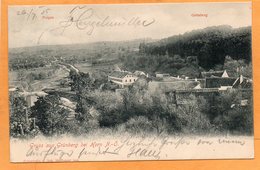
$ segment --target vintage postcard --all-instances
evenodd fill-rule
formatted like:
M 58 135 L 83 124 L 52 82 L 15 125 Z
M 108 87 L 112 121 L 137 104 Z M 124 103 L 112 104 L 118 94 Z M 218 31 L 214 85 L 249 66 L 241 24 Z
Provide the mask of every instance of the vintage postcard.
M 8 38 L 10 125 L 10 162 L 44 162 L 89 161 L 156 160 L 201 159 L 244 159 L 254 158 L 253 99 L 253 90 L 251 41 L 252 29 L 251 2 L 241 3 L 185 3 L 119 4 L 43 5 L 13 5 L 8 7 Z

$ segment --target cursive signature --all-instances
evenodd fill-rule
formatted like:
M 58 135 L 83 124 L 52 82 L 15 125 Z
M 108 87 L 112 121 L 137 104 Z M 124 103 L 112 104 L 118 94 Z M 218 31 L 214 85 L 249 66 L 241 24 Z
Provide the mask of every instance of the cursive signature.
M 30 157 L 41 156 L 43 157 L 42 161 L 44 162 L 44 161 L 48 160 L 49 157 L 54 157 L 52 156 L 58 157 L 58 160 L 63 160 L 65 158 L 69 158 L 73 155 L 74 151 L 72 150 L 66 151 L 66 152 L 63 150 L 59 149 L 58 150 L 56 146 L 54 146 L 47 149 L 48 150 L 39 151 L 39 148 L 35 148 L 31 147 L 28 151 L 27 150 L 26 157 Z
M 56 27 L 48 28 L 39 35 L 37 44 L 39 44 L 41 39 L 44 35 L 47 32 L 51 32 L 57 35 L 63 35 L 65 31 L 69 29 L 70 28 L 75 28 L 78 30 L 85 31 L 87 35 L 92 35 L 94 31 L 98 28 L 107 28 L 128 27 L 134 27 L 132 28 L 141 27 L 146 27 L 150 26 L 155 23 L 155 19 L 146 17 L 136 16 L 121 17 L 121 16 L 116 17 L 112 17 L 108 15 L 102 16 L 104 17 L 99 16 L 97 11 L 92 8 L 90 8 L 87 6 L 75 6 L 69 11 L 68 15 L 65 20 L 60 21 Z M 50 19 L 54 19 L 52 18 L 47 18 Z
M 92 155 L 98 156 L 99 155 L 104 155 L 109 154 L 116 155 L 120 154 L 118 152 L 110 151 L 110 148 L 108 147 L 104 148 L 106 149 L 101 149 L 101 146 L 100 148 L 99 146 L 97 151 L 89 151 L 85 148 L 82 149 L 79 153 L 77 158 L 79 159 L 83 157 L 83 156 Z
M 109 16 L 102 17 L 98 16 L 96 11 L 92 8 L 88 8 L 87 6 L 76 6 L 70 11 L 68 16 L 66 20 L 59 22 L 59 26 L 53 30 L 57 30 L 62 32 L 61 33 L 62 35 L 65 31 L 65 30 L 74 25 L 77 29 L 86 31 L 88 35 L 90 35 L 94 32 L 95 28 L 102 27 L 123 27 L 121 26 L 146 27 L 151 25 L 155 22 L 155 18 L 142 18 L 138 16 L 128 17 L 130 18 L 121 17 L 117 18 L 113 18 Z

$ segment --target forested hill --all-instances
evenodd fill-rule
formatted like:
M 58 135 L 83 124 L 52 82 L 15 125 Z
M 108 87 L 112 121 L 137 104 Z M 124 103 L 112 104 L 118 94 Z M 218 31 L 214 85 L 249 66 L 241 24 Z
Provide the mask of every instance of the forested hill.
M 186 58 L 188 56 L 198 56 L 198 64 L 205 69 L 209 69 L 213 67 L 218 64 L 223 64 L 226 56 L 230 56 L 234 59 L 244 59 L 247 61 L 251 61 L 251 26 L 247 27 L 235 28 L 235 29 L 230 26 L 223 25 L 219 26 L 208 27 L 204 29 L 195 30 L 179 35 L 172 36 L 158 41 L 156 42 L 144 44 L 145 43 L 140 44 L 140 52 L 151 55 L 164 55 L 168 54 L 170 57 L 175 55 L 179 55 L 183 58 Z

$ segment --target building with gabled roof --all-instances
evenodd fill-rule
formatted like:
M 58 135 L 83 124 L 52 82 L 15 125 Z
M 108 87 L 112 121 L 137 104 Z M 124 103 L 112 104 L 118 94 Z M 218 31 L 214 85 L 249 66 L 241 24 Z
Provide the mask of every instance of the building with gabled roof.
M 205 81 L 206 81 L 205 84 L 205 88 L 215 88 L 228 87 L 232 87 L 234 82 L 235 82 L 236 78 L 230 77 L 208 77 L 210 78 L 206 78 Z
M 220 77 L 225 78 L 229 77 L 229 76 L 226 70 L 221 70 L 223 71 L 213 71 L 205 72 L 201 72 L 201 77 L 205 78 L 216 77 Z
M 245 77 L 241 75 L 239 76 L 241 77 L 239 77 L 235 80 L 233 84 L 233 88 L 252 88 L 252 79 Z
M 133 74 L 137 76 L 144 76 L 148 77 L 148 73 L 147 75 L 146 73 L 142 71 L 136 70 Z
M 115 71 L 108 76 L 108 81 L 110 81 L 114 83 L 119 85 L 119 86 L 123 88 L 123 87 L 128 86 L 134 83 L 138 78 L 138 77 L 130 72 L 126 71 Z

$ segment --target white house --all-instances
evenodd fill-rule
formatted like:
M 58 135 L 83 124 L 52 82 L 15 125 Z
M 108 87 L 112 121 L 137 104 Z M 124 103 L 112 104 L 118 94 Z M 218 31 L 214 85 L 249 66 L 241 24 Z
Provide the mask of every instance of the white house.
M 124 87 L 132 84 L 139 78 L 130 72 L 124 71 L 114 71 L 113 73 L 108 76 L 108 81 L 110 81 L 116 84 L 120 85 L 120 87 Z

